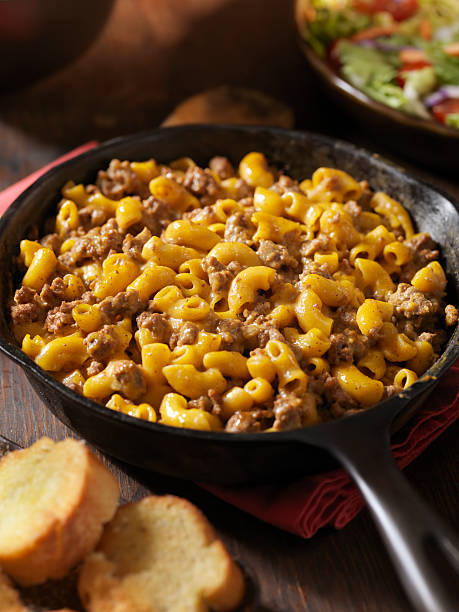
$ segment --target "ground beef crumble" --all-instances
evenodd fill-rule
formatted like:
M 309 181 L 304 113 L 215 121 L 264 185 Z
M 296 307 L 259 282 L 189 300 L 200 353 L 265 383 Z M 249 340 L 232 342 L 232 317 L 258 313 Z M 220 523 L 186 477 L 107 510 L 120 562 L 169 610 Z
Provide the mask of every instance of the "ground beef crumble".
M 136 194 L 147 198 L 149 194 L 148 185 L 139 180 L 136 174 L 131 168 L 129 161 L 121 161 L 117 159 L 113 159 L 110 163 L 108 169 L 99 171 L 96 184 L 102 193 L 109 198 L 118 200 L 127 195 L 131 195 Z
M 98 374 L 104 370 L 105 366 L 105 364 L 101 362 L 94 359 L 90 363 L 87 367 L 86 369 L 86 373 L 87 377 L 93 376 Z
M 15 304 L 11 308 L 11 316 L 12 320 L 15 325 L 33 322 L 40 320 L 45 316 L 46 310 L 36 291 L 23 285 L 22 287 L 15 292 L 14 300 Z
M 352 200 L 350 200 L 344 205 L 343 209 L 349 214 L 350 214 L 353 219 L 354 223 L 358 224 L 358 219 L 360 215 L 362 212 L 362 207 L 356 202 Z
M 330 339 L 331 345 L 326 356 L 331 365 L 336 365 L 341 362 L 349 363 L 354 360 L 357 361 L 366 353 L 369 345 L 369 338 L 352 329 L 344 329 L 343 332 L 331 334 Z
M 328 279 L 332 278 L 329 268 L 328 263 L 320 264 L 314 261 L 310 260 L 306 260 L 304 263 L 302 272 L 299 277 L 298 285 L 302 286 L 306 276 L 309 274 L 316 274 Z
M 97 226 L 101 226 L 105 222 L 107 218 L 107 214 L 103 209 L 95 208 L 90 206 L 82 208 L 78 211 L 79 223 L 79 227 L 86 231 Z
M 119 337 L 116 333 L 116 325 L 104 325 L 101 329 L 88 334 L 85 338 L 84 341 L 86 347 L 89 355 L 94 359 L 101 362 L 105 362 L 121 348 Z
M 253 243 L 253 236 L 255 233 L 256 227 L 251 220 L 254 211 L 250 209 L 236 212 L 227 219 L 225 229 L 225 233 L 224 237 L 227 242 L 240 242 L 251 246 Z
M 274 424 L 274 428 L 280 430 L 285 430 L 298 428 L 302 426 L 301 410 L 303 399 L 291 393 L 280 392 L 275 399 L 273 407 L 273 412 L 275 419 Z
M 402 282 L 410 282 L 416 272 L 421 268 L 425 266 L 432 261 L 437 260 L 439 256 L 439 252 L 434 241 L 432 239 L 427 233 L 420 233 L 414 235 L 411 239 L 405 240 L 405 244 L 411 248 L 413 259 L 403 267 L 399 280 Z
M 181 328 L 177 335 L 176 346 L 190 345 L 195 343 L 197 340 L 199 332 L 199 327 L 191 322 L 185 322 Z
M 214 293 L 223 293 L 228 291 L 231 282 L 238 273 L 238 272 L 242 270 L 242 266 L 237 261 L 231 262 L 226 266 L 222 265 L 214 256 L 210 256 L 203 259 L 203 270 L 207 273 L 209 282 L 211 289 Z
M 136 321 L 139 328 L 146 328 L 152 332 L 152 342 L 163 343 L 168 343 L 171 335 L 171 329 L 166 315 L 161 313 L 153 313 L 145 310 L 138 315 Z
M 191 222 L 200 224 L 203 223 L 207 225 L 220 222 L 220 218 L 218 216 L 213 206 L 208 205 L 201 208 L 197 208 L 193 210 L 184 213 L 182 217 L 191 221 Z
M 48 308 L 52 308 L 58 306 L 65 298 L 65 292 L 66 286 L 62 278 L 58 277 L 52 281 L 51 285 L 45 284 L 42 289 L 40 293 L 40 298 L 44 306 Z
M 58 255 L 62 242 L 62 240 L 58 234 L 53 233 L 47 235 L 40 240 L 40 243 L 44 246 L 51 249 Z
M 114 391 L 122 391 L 130 400 L 135 400 L 145 393 L 146 389 L 146 382 L 142 371 L 140 367 L 132 361 L 123 359 L 121 360 L 113 361 L 107 366 L 108 374 L 113 378 L 112 389 Z
M 301 188 L 300 190 L 299 182 L 284 174 L 281 174 L 278 179 L 269 189 L 281 195 L 287 191 L 291 191 L 295 192 L 302 193 Z
M 218 321 L 216 327 L 216 331 L 221 337 L 222 341 L 221 350 L 229 350 L 243 352 L 245 344 L 245 340 L 243 332 L 243 323 L 237 319 L 223 319 Z
M 145 244 L 149 239 L 152 235 L 151 231 L 146 227 L 135 236 L 129 233 L 125 237 L 122 244 L 122 248 L 123 252 L 130 255 L 133 259 L 138 261 L 142 261 L 141 253 L 143 248 Z
M 272 411 L 268 410 L 257 409 L 255 410 L 241 412 L 237 411 L 230 417 L 225 426 L 225 430 L 228 432 L 238 433 L 245 432 L 259 432 L 266 428 L 272 420 Z
M 77 301 L 63 302 L 58 306 L 50 310 L 47 314 L 45 321 L 45 327 L 48 332 L 54 334 L 59 334 L 71 327 L 77 328 L 72 315 L 72 309 L 82 301 L 78 300 Z
M 448 327 L 456 325 L 458 322 L 459 314 L 457 308 L 456 308 L 452 305 L 447 305 L 445 308 L 445 322 Z
M 130 317 L 144 308 L 145 304 L 139 297 L 138 293 L 135 291 L 131 291 L 127 292 L 123 291 L 112 297 L 107 297 L 100 302 L 99 310 L 105 323 L 111 323 L 116 322 L 121 317 Z
M 221 156 L 216 156 L 211 159 L 209 163 L 209 167 L 211 171 L 218 175 L 220 179 L 224 180 L 231 177 L 235 176 L 235 171 L 233 166 L 229 160 L 225 157 Z
M 304 241 L 301 247 L 300 254 L 303 260 L 312 258 L 316 252 L 321 252 L 325 253 L 330 249 L 331 245 L 331 241 L 330 237 L 326 234 L 319 234 L 315 239 L 309 240 Z
M 205 206 L 214 203 L 219 194 L 219 187 L 215 179 L 210 171 L 196 166 L 192 166 L 187 170 L 182 183 L 184 187 L 200 198 L 201 204 Z
M 408 319 L 413 323 L 414 327 L 418 328 L 425 325 L 426 321 L 439 314 L 441 310 L 441 302 L 437 297 L 433 296 L 428 297 L 411 285 L 404 283 L 399 283 L 395 292 L 389 295 L 388 302 L 394 305 L 394 313 L 396 318 L 401 318 Z
M 188 401 L 188 408 L 192 409 L 193 408 L 203 410 L 211 413 L 217 416 L 221 416 L 223 413 L 223 407 L 221 395 L 214 389 L 210 389 L 207 394 L 208 395 L 203 395 L 196 399 Z
M 298 261 L 296 258 L 289 254 L 287 247 L 283 245 L 277 244 L 269 240 L 261 240 L 258 248 L 257 253 L 264 265 L 274 268 L 275 270 L 279 270 L 283 268 L 292 268 L 294 271 L 298 265 Z
M 347 411 L 357 409 L 359 404 L 344 390 L 340 386 L 337 378 L 327 372 L 317 377 L 311 377 L 309 381 L 308 391 L 322 397 L 326 408 L 329 412 L 332 418 L 338 418 L 344 415 Z
M 88 259 L 103 260 L 109 255 L 120 251 L 123 243 L 124 234 L 120 229 L 115 219 L 111 218 L 102 226 L 93 228 L 84 235 L 75 239 L 75 243 L 70 250 L 59 256 L 59 260 L 65 265 L 72 266 L 83 261 Z
M 139 232 L 145 227 L 149 230 L 152 235 L 159 236 L 169 223 L 175 219 L 176 215 L 175 213 L 168 204 L 152 196 L 150 196 L 142 202 L 143 209 L 142 214 L 142 221 L 135 225 L 129 228 L 129 231 L 134 233 Z

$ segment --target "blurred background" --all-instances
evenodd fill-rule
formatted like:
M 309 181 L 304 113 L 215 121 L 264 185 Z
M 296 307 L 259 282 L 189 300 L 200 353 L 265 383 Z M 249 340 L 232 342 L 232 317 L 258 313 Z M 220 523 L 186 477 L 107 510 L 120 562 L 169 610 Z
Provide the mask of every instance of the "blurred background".
M 189 96 L 220 85 L 241 86 L 254 88 L 273 96 L 290 107 L 294 114 L 296 127 L 325 133 L 348 140 L 385 154 L 385 148 L 345 114 L 322 93 L 299 48 L 294 21 L 294 3 L 289 0 L 113 0 L 0 0 L 0 140 L 0 187 L 6 186 L 20 175 L 25 175 L 64 152 L 88 140 L 101 140 L 136 131 L 153 128 L 162 122 L 177 104 Z M 44 71 L 58 68 L 66 64 L 53 74 L 44 77 Z

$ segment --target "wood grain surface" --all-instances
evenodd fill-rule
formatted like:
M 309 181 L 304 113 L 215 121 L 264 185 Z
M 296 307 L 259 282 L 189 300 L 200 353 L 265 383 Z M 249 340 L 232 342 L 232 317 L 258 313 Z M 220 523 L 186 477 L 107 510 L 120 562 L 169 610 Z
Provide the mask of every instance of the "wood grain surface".
M 459 183 L 419 167 L 383 149 L 379 142 L 327 100 L 308 71 L 296 46 L 290 2 L 278 0 L 119 0 L 102 36 L 85 55 L 67 69 L 26 89 L 0 96 L 0 190 L 87 139 L 103 139 L 156 126 L 180 100 L 203 89 L 223 84 L 257 87 L 291 105 L 297 117 L 297 126 L 343 138 L 383 154 L 459 198 Z M 184 495 L 200 507 L 216 527 L 232 554 L 253 578 L 258 610 L 324 612 L 395 612 L 411 610 L 366 509 L 341 532 L 326 528 L 310 540 L 303 540 L 265 524 L 224 503 L 190 483 L 139 472 L 105 459 L 120 481 L 123 501 L 140 498 L 149 490 Z M 0 433 L 21 445 L 28 445 L 44 434 L 59 439 L 72 434 L 47 411 L 32 390 L 22 370 L 0 355 Z M 457 448 L 458 424 L 454 425 L 404 471 L 412 483 L 445 519 L 455 526 L 459 525 L 459 465 Z M 71 586 L 53 585 L 53 605 L 79 604 L 63 600 Z M 26 592 L 27 601 L 46 606 L 51 604 L 40 589 Z

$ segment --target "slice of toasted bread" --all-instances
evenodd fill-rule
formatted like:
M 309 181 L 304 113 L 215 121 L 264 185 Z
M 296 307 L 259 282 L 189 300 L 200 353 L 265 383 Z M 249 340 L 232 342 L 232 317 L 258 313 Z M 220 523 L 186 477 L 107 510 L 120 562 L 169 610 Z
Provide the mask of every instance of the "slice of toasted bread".
M 231 558 L 210 524 L 200 511 L 188 501 L 172 496 L 150 496 L 140 501 L 119 508 L 113 520 L 106 526 L 97 550 L 86 558 L 81 569 L 78 587 L 81 600 L 89 612 L 203 612 L 209 609 L 221 611 L 231 610 L 241 602 L 244 591 L 244 582 L 241 571 Z
M 84 443 L 70 438 L 57 443 L 47 438 L 42 438 L 27 449 L 13 452 L 5 456 L 0 464 L 0 564 L 9 575 L 23 586 L 38 584 L 50 578 L 61 578 L 90 551 L 96 546 L 103 529 L 103 524 L 112 518 L 117 507 L 119 488 L 114 476 L 90 451 Z

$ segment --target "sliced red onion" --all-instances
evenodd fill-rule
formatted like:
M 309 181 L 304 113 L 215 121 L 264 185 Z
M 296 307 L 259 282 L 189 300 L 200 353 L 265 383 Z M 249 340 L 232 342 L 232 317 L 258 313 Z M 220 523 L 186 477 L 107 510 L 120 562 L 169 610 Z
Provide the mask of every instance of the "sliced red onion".
M 459 98 L 459 85 L 447 85 L 442 87 L 443 90 L 447 92 L 448 96 L 451 98 Z
M 365 39 L 357 42 L 352 43 L 358 46 L 359 46 L 367 48 L 372 48 L 372 49 L 376 48 L 375 41 L 374 39 Z
M 449 85 L 451 86 L 443 86 L 438 90 L 431 94 L 426 98 L 424 100 L 425 105 L 430 108 L 448 99 L 453 98 L 459 98 L 459 86 Z
M 393 52 L 395 52 L 399 53 L 400 51 L 417 49 L 415 47 L 407 45 L 395 45 L 388 43 L 383 40 L 376 40 L 376 48 L 377 48 L 382 51 Z
M 373 39 L 366 39 L 353 43 L 361 46 L 371 48 L 386 52 L 398 52 L 405 50 L 411 50 L 416 49 L 415 47 L 406 45 L 395 45 L 384 41 L 384 39 L 378 38 L 380 39 L 375 38 Z

